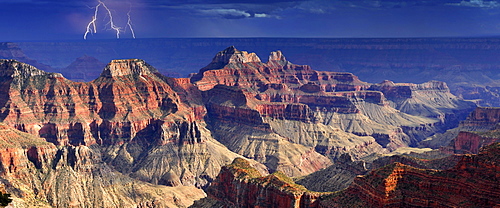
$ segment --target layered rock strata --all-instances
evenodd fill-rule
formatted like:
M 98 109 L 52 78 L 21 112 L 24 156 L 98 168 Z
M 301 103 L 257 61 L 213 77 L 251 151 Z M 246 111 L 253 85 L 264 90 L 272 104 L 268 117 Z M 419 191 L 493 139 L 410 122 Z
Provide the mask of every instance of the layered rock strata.
M 299 176 L 309 174 L 323 168 L 328 167 L 331 163 L 330 159 L 319 153 L 312 147 L 308 147 L 277 134 L 268 123 L 266 123 L 259 112 L 249 107 L 251 101 L 247 100 L 244 92 L 240 89 L 222 85 L 217 85 L 211 90 L 203 92 L 203 96 L 205 101 L 208 112 L 207 116 L 208 126 L 214 137 L 231 150 L 248 158 L 253 159 L 267 166 L 270 171 L 274 171 L 278 170 L 290 176 Z M 293 114 L 297 113 L 292 111 Z
M 365 207 L 494 207 L 500 205 L 500 192 L 499 173 L 500 167 L 497 162 L 500 155 L 500 144 L 496 143 L 485 148 L 482 152 L 477 155 L 465 155 L 459 163 L 452 169 L 441 171 L 425 169 L 420 169 L 398 163 L 392 164 L 372 172 L 366 176 L 356 178 L 351 186 L 345 190 L 325 198 L 320 203 L 320 207 L 350 207 L 354 206 Z
M 153 67 L 138 59 L 112 61 L 103 71 L 99 78 L 89 83 L 71 82 L 59 74 L 45 72 L 28 65 L 11 60 L 0 61 L 1 90 L 6 93 L 1 95 L 0 119 L 5 123 L 22 131 L 45 138 L 46 141 L 63 146 L 88 146 L 101 153 L 103 160 L 124 174 L 129 174 L 138 179 L 156 184 L 163 184 L 171 171 L 177 174 L 174 184 L 203 186 L 215 177 L 222 166 L 231 162 L 238 155 L 230 151 L 218 142 L 212 139 L 203 119 L 206 112 L 201 99 L 201 94 L 188 82 L 162 76 Z
M 449 130 L 442 134 L 437 134 L 424 140 L 420 145 L 424 147 L 439 148 L 451 153 L 472 153 L 477 154 L 480 148 L 489 144 L 496 142 L 498 137 L 496 133 L 498 131 L 500 118 L 500 108 L 490 107 L 477 107 L 465 120 L 461 121 L 458 127 Z
M 446 170 L 426 169 L 417 168 L 396 162 L 377 169 L 364 176 L 358 176 L 347 189 L 337 192 L 312 192 L 301 186 L 289 181 L 279 173 L 263 177 L 255 170 L 246 165 L 241 161 L 235 160 L 232 165 L 224 167 L 217 179 L 208 189 L 208 197 L 197 202 L 191 207 L 203 207 L 215 205 L 222 207 L 247 207 L 253 204 L 272 207 L 373 207 L 495 207 L 500 205 L 500 188 L 499 175 L 500 167 L 497 162 L 500 158 L 500 142 L 486 147 L 477 155 L 464 155 L 454 167 Z M 440 164 L 429 164 L 433 166 Z
M 296 178 L 296 183 L 304 186 L 309 190 L 321 192 L 327 192 L 340 191 L 350 186 L 356 177 L 360 175 L 365 175 L 371 171 L 397 162 L 406 165 L 422 169 L 427 169 L 446 170 L 452 168 L 460 161 L 461 157 L 458 155 L 452 155 L 444 154 L 436 150 L 435 151 L 423 153 L 412 153 L 400 155 L 395 155 L 389 156 L 379 155 L 377 159 L 371 161 L 368 157 L 363 160 L 354 160 L 347 154 L 342 155 L 335 163 L 327 168 L 318 171 L 303 177 Z
M 457 137 L 452 140 L 451 146 L 441 148 L 444 150 L 451 150 L 455 153 L 462 154 L 477 154 L 482 147 L 498 142 L 500 142 L 500 130 L 497 125 L 497 129 L 485 132 L 475 132 L 461 131 L 457 136 Z
M 463 117 L 474 107 L 473 103 L 463 101 L 454 97 L 444 83 L 435 81 L 422 84 L 395 84 L 389 81 L 376 85 L 372 85 L 361 81 L 355 76 L 349 73 L 316 71 L 305 65 L 295 65 L 288 61 L 280 51 L 272 52 L 267 62 L 263 63 L 255 54 L 241 51 L 230 47 L 218 53 L 211 63 L 190 78 L 192 82 L 209 97 L 208 106 L 209 116 L 217 114 L 222 111 L 235 111 L 227 115 L 237 115 L 232 118 L 226 116 L 224 120 L 238 121 L 251 125 L 256 125 L 290 139 L 295 143 L 314 148 L 320 152 L 337 152 L 329 156 L 333 159 L 350 150 L 356 158 L 375 152 L 391 151 L 400 147 L 415 146 L 422 140 L 437 132 L 441 132 L 457 123 L 457 120 Z M 235 96 L 245 100 L 244 104 L 227 107 L 224 95 Z M 234 91 L 225 95 L 220 85 L 232 87 Z M 360 143 L 345 143 L 347 137 L 356 138 L 349 141 L 364 141 Z M 337 141 L 330 141 L 332 137 L 339 137 Z M 297 128 L 310 130 L 296 132 Z M 331 142 L 344 143 L 337 146 Z M 243 121 L 243 119 L 254 119 L 254 121 Z M 344 147 L 349 150 L 338 152 Z M 425 101 L 425 104 L 419 105 L 419 101 Z M 215 103 L 210 100 L 222 100 Z
M 61 146 L 57 147 L 41 138 L 19 131 L 0 123 L 0 175 L 2 179 L 0 183 L 7 193 L 11 194 L 13 201 L 10 205 L 17 207 L 175 207 L 183 207 L 191 205 L 194 200 L 205 197 L 205 193 L 193 186 L 179 186 L 175 187 L 159 186 L 133 179 L 118 172 L 103 162 L 98 151 L 85 146 Z
M 211 207 L 215 204 L 210 200 L 216 200 L 219 207 L 318 207 L 318 200 L 320 196 L 325 195 L 325 193 L 318 193 L 309 191 L 302 186 L 294 183 L 292 180 L 282 173 L 278 172 L 265 176 L 260 175 L 258 171 L 251 167 L 245 160 L 237 158 L 232 164 L 224 167 L 216 179 L 207 190 L 208 198 L 196 202 L 192 207 Z
M 467 118 L 467 119 L 461 122 L 462 126 L 470 127 L 477 131 L 486 130 L 490 130 L 494 128 L 500 121 L 500 108 L 490 107 L 477 107 Z

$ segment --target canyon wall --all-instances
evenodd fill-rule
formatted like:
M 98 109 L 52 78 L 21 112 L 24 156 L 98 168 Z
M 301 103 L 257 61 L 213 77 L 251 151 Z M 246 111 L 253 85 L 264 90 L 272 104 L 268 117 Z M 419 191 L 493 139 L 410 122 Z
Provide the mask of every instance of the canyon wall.
M 207 190 L 208 197 L 197 202 L 191 207 L 209 207 L 213 206 L 213 200 L 218 201 L 218 206 L 223 207 L 318 207 L 318 198 L 324 194 L 309 191 L 302 186 L 294 183 L 292 180 L 282 173 L 276 172 L 267 176 L 262 176 L 243 159 L 237 158 L 232 164 L 224 167 L 216 179 Z
M 344 190 L 335 192 L 311 192 L 304 187 L 296 184 L 285 177 L 279 177 L 280 173 L 264 177 L 260 176 L 256 170 L 251 168 L 240 161 L 236 160 L 229 166 L 224 167 L 217 179 L 208 189 L 208 197 L 197 202 L 191 207 L 203 207 L 216 204 L 221 207 L 247 207 L 252 204 L 274 207 L 284 206 L 289 207 L 401 207 L 494 207 L 500 205 L 500 184 L 498 180 L 500 167 L 497 163 L 500 156 L 500 142 L 486 147 L 478 155 L 464 155 L 454 167 L 446 170 L 426 169 L 417 168 L 396 162 L 374 170 L 363 176 L 357 176 L 349 187 Z M 351 166 L 353 172 L 356 166 Z
M 498 133 L 500 114 L 500 108 L 490 107 L 478 107 L 473 111 L 472 111 L 466 119 L 460 122 L 459 126 L 449 130 L 442 134 L 437 134 L 421 142 L 421 146 L 435 148 L 440 148 L 440 149 L 450 153 L 459 153 L 457 154 L 470 153 L 477 154 L 481 147 L 497 142 L 500 137 Z
M 291 64 L 280 51 L 272 52 L 265 64 L 254 54 L 241 51 L 232 46 L 215 55 L 211 63 L 192 76 L 191 80 L 209 99 L 209 116 L 217 113 L 210 113 L 213 110 L 220 112 L 219 106 L 227 104 L 225 95 L 231 95 L 227 98 L 234 100 L 236 95 L 246 102 L 231 107 L 233 111 L 252 112 L 251 116 L 241 116 L 237 114 L 231 119 L 224 117 L 228 120 L 257 118 L 256 122 L 264 128 L 268 124 L 274 132 L 283 137 L 292 139 L 295 143 L 312 147 L 318 147 L 318 141 L 326 139 L 318 138 L 318 133 L 296 133 L 288 131 L 300 125 L 320 127 L 327 134 L 346 138 L 344 133 L 334 132 L 338 129 L 352 135 L 348 137 L 367 136 L 374 138 L 364 144 L 376 143 L 390 151 L 407 146 L 416 146 L 421 141 L 438 132 L 442 132 L 456 125 L 476 106 L 472 103 L 461 100 L 452 95 L 445 83 L 436 81 L 419 84 L 396 84 L 389 81 L 379 84 L 372 85 L 361 81 L 351 73 L 314 71 L 309 66 Z M 222 89 L 221 85 L 232 87 L 233 91 Z M 321 148 L 332 149 L 331 143 Z M 353 156 L 358 157 L 364 156 L 353 152 Z M 380 148 L 375 147 L 376 151 L 381 152 Z M 341 153 L 331 157 L 338 157 Z M 289 126 L 293 123 L 294 127 Z
M 400 163 L 395 163 L 376 170 L 365 176 L 361 176 L 356 178 L 351 186 L 345 190 L 327 197 L 319 203 L 321 207 L 346 207 L 359 206 L 364 207 L 368 206 L 373 207 L 494 207 L 500 204 L 499 198 L 500 194 L 498 187 L 500 187 L 498 170 L 500 170 L 497 162 L 500 155 L 500 146 L 497 142 L 496 144 L 485 147 L 478 155 L 467 155 L 463 156 L 460 162 L 452 169 L 440 171 L 429 169 L 420 169 L 404 165 Z
M 189 206 L 194 200 L 205 197 L 205 193 L 193 186 L 179 186 L 175 187 L 159 186 L 137 180 L 118 172 L 102 161 L 99 150 L 83 146 L 57 146 L 38 137 L 18 131 L 0 122 L 0 175 L 2 179 L 0 183 L 7 193 L 11 194 L 13 201 L 11 205 L 15 207 L 140 207 L 158 207 Z

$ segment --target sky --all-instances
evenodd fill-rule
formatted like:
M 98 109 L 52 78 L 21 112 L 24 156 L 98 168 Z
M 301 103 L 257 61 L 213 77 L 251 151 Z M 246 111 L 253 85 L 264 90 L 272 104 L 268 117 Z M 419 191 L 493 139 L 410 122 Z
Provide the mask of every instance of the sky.
M 500 35 L 500 0 L 406 0 L 355 0 L 351 1 L 337 0 L 258 0 L 251 1 L 237 0 L 113 0 L 50 0 L 0 0 L 0 42 L 7 41 L 76 40 L 112 39 L 119 38 L 167 38 L 200 37 L 288 37 L 351 38 L 420 37 L 465 37 L 496 36 Z

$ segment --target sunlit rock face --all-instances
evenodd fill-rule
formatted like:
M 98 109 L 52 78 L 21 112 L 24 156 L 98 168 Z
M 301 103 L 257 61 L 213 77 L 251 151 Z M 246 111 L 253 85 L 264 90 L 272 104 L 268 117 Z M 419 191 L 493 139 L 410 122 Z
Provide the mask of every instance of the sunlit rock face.
M 201 94 L 187 79 L 175 79 L 166 77 L 158 73 L 153 67 L 138 59 L 112 61 L 103 71 L 100 77 L 88 83 L 74 82 L 67 80 L 59 74 L 44 72 L 26 64 L 11 60 L 0 61 L 2 91 L 7 93 L 1 94 L 1 118 L 4 123 L 19 130 L 41 137 L 46 141 L 61 147 L 73 148 L 88 147 L 89 151 L 99 158 L 96 163 L 105 163 L 106 167 L 135 180 L 161 185 L 204 186 L 218 174 L 220 167 L 229 163 L 236 157 L 242 157 L 232 152 L 212 138 L 203 119 L 206 113 Z M 265 167 L 261 165 L 260 169 L 266 171 Z
M 244 159 L 236 158 L 232 164 L 223 167 L 217 178 L 210 186 L 207 190 L 208 194 L 207 198 L 195 202 L 192 207 L 247 207 L 250 205 L 265 207 L 318 207 L 321 196 L 326 195 L 325 193 L 312 192 L 306 189 L 302 186 L 294 183 L 292 179 L 288 178 L 286 175 L 279 171 L 269 175 L 265 176 L 260 175 L 258 171 L 249 165 Z
M 500 192 L 498 188 L 500 184 L 498 180 L 499 176 L 498 172 L 500 169 L 497 162 L 500 155 L 500 146 L 497 142 L 496 144 L 488 146 L 477 155 L 465 155 L 457 165 L 452 169 L 440 171 L 425 169 L 420 169 L 398 163 L 393 164 L 376 170 L 365 176 L 361 176 L 356 178 L 351 186 L 345 190 L 333 195 L 327 200 L 320 202 L 320 207 L 350 207 L 354 205 L 363 207 L 367 206 L 374 207 L 458 207 L 462 206 L 471 207 L 488 207 L 497 206 L 500 202 L 499 200 Z
M 461 131 L 458 134 L 450 143 L 447 147 L 443 147 L 442 149 L 449 150 L 452 152 L 462 154 L 475 154 L 479 153 L 480 149 L 485 146 L 492 144 L 496 142 L 500 142 L 500 129 L 499 125 L 500 113 L 500 108 L 484 107 L 478 107 L 470 114 L 466 120 L 462 121 L 460 125 L 457 129 Z
M 203 191 L 192 186 L 184 186 L 180 185 L 176 187 L 158 186 L 131 178 L 115 170 L 103 162 L 99 150 L 93 149 L 86 146 L 57 146 L 38 137 L 22 132 L 0 123 L 0 171 L 2 192 L 10 193 L 13 201 L 10 205 L 14 207 L 158 207 L 189 206 L 196 200 L 206 196 Z
M 204 94 L 210 120 L 214 126 L 221 126 L 232 114 L 235 121 L 265 128 L 298 144 L 315 148 L 315 150 L 331 158 L 337 157 L 343 153 L 352 152 L 355 158 L 375 152 L 389 151 L 406 146 L 414 146 L 427 137 L 437 132 L 441 132 L 455 125 L 476 106 L 472 103 L 461 100 L 452 95 L 445 83 L 436 81 L 419 84 L 401 84 L 388 81 L 378 84 L 371 84 L 361 81 L 351 73 L 316 71 L 305 65 L 295 65 L 288 61 L 280 51 L 272 52 L 266 63 L 249 58 L 249 53 L 242 52 L 232 47 L 218 53 L 211 63 L 192 76 L 191 80 Z M 227 115 L 222 119 L 219 112 L 228 110 L 239 112 Z M 254 118 L 253 122 L 240 120 Z M 224 144 L 224 135 L 219 135 Z M 335 139 L 331 139 L 333 134 Z
M 346 189 L 335 192 L 313 192 L 294 182 L 279 172 L 263 177 L 253 168 L 242 160 L 237 159 L 230 165 L 223 167 L 221 172 L 207 190 L 208 197 L 195 202 L 192 207 L 244 207 L 249 203 L 262 205 L 268 207 L 342 207 L 456 207 L 464 206 L 471 207 L 494 207 L 500 203 L 500 192 L 498 188 L 500 184 L 498 180 L 500 168 L 497 162 L 500 156 L 500 143 L 485 147 L 478 155 L 463 155 L 455 167 L 442 170 L 417 168 L 397 162 L 378 168 L 363 176 L 357 176 Z M 363 171 L 361 167 L 352 171 Z M 436 162 L 420 161 L 429 164 Z M 447 163 L 447 159 L 439 162 Z M 354 165 L 349 166 L 356 169 Z

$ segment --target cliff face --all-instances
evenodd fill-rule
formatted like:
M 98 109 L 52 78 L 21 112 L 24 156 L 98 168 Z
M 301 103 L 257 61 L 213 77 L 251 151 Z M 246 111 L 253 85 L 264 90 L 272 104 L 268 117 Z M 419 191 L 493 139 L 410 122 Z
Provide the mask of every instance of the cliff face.
M 394 163 L 399 163 L 417 168 L 424 169 L 446 170 L 455 167 L 461 158 L 459 155 L 452 155 L 444 154 L 438 151 L 430 151 L 432 152 L 420 153 L 412 153 L 400 155 L 384 156 L 380 155 L 376 160 L 353 160 L 349 155 L 344 154 L 329 167 L 318 171 L 303 177 L 297 178 L 296 183 L 304 186 L 309 190 L 321 192 L 327 192 L 340 191 L 349 187 L 357 176 L 367 174 L 371 171 Z
M 98 150 L 83 146 L 69 147 L 71 146 L 58 147 L 39 138 L 19 131 L 0 123 L 0 175 L 2 179 L 0 183 L 8 193 L 12 194 L 13 201 L 11 205 L 15 207 L 146 207 L 156 207 L 189 206 L 195 200 L 205 196 L 203 191 L 192 186 L 181 186 L 175 187 L 157 186 L 131 178 L 116 171 L 102 161 Z
M 498 142 L 500 142 L 500 134 L 499 129 L 489 131 L 485 132 L 473 132 L 461 131 L 457 136 L 457 137 L 452 140 L 451 147 L 447 147 L 441 148 L 447 150 L 453 150 L 454 153 L 463 154 L 477 154 L 482 147 Z
M 475 127 L 477 131 L 478 130 L 489 130 L 494 128 L 500 121 L 500 108 L 488 107 L 478 107 L 469 115 L 465 121 L 462 121 L 461 126 L 471 127 Z
M 292 182 L 287 178 L 281 177 L 279 173 L 263 177 L 254 169 L 236 159 L 230 166 L 224 167 L 214 183 L 208 189 L 208 197 L 194 203 L 193 207 L 201 207 L 216 204 L 220 207 L 247 207 L 252 204 L 274 207 L 400 207 L 492 207 L 500 205 L 500 184 L 498 180 L 500 167 L 497 163 L 500 156 L 500 142 L 486 147 L 477 155 L 464 155 L 454 167 L 446 170 L 426 169 L 420 169 L 397 162 L 386 165 L 371 172 L 364 176 L 358 176 L 347 189 L 337 192 L 312 192 L 303 187 Z M 354 172 L 364 172 L 363 168 L 352 165 L 342 169 Z M 435 161 L 421 161 L 420 165 L 436 166 Z M 440 162 L 447 163 L 447 159 Z
M 19 130 L 42 137 L 46 141 L 70 150 L 81 146 L 90 148 L 93 157 L 99 157 L 97 164 L 104 163 L 106 168 L 142 181 L 152 183 L 147 186 L 154 184 L 177 186 L 193 186 L 202 187 L 215 178 L 222 166 L 241 156 L 229 150 L 211 137 L 203 118 L 206 113 L 201 94 L 188 80 L 167 78 L 157 73 L 155 69 L 141 60 L 132 59 L 112 61 L 104 70 L 99 78 L 89 83 L 70 82 L 59 74 L 44 72 L 26 64 L 11 60 L 1 60 L 0 65 L 1 90 L 6 93 L 0 94 L 0 119 L 6 124 Z M 62 203 L 70 203 L 69 198 L 60 198 L 62 195 L 53 195 L 53 199 L 40 198 L 53 206 Z M 64 181 L 62 177 L 54 177 L 53 183 L 67 184 L 86 179 L 79 178 Z M 114 193 L 102 193 L 109 198 Z M 259 169 L 265 172 L 266 168 L 261 165 Z M 169 197 L 175 196 L 174 192 L 170 191 Z M 72 159 L 75 162 L 87 159 Z M 95 189 L 88 189 L 93 193 Z M 109 206 L 121 206 L 117 204 Z
M 247 99 L 248 94 L 243 90 L 233 87 L 218 85 L 211 90 L 203 92 L 203 96 L 208 112 L 207 117 L 208 127 L 211 131 L 214 137 L 232 151 L 259 162 L 267 166 L 273 172 L 277 170 L 281 171 L 289 176 L 299 176 L 309 174 L 330 165 L 331 161 L 326 156 L 319 153 L 311 146 L 306 146 L 276 133 L 271 126 L 259 112 L 260 111 L 250 108 L 252 100 Z M 299 117 L 301 112 L 291 111 L 294 116 Z
M 8 124 L 26 132 L 43 137 L 56 144 L 87 145 L 104 142 L 112 144 L 119 141 L 108 140 L 104 141 L 101 139 L 112 133 L 116 138 L 127 138 L 134 137 L 136 133 L 149 124 L 151 119 L 177 111 L 177 105 L 172 101 L 174 93 L 170 86 L 154 75 L 141 60 L 128 60 L 123 63 L 111 63 L 104 71 L 100 78 L 90 83 L 77 83 L 66 80 L 60 74 L 48 73 L 14 61 L 6 61 L 2 63 L 5 92 L 9 92 L 1 102 L 6 104 L 3 108 L 3 121 Z M 123 131 L 112 128 L 114 124 L 129 129 Z M 127 71 L 124 67 L 132 68 Z
M 467 116 L 470 110 L 476 106 L 472 103 L 463 101 L 458 99 L 450 93 L 450 90 L 446 83 L 438 81 L 431 81 L 420 84 L 402 83 L 394 83 L 390 81 L 385 81 L 379 84 L 372 85 L 370 89 L 381 91 L 396 109 L 409 114 L 435 118 L 450 126 L 455 126 Z
M 487 147 L 477 155 L 465 155 L 459 163 L 452 169 L 442 171 L 419 169 L 404 165 L 399 163 L 395 163 L 372 172 L 366 176 L 356 178 L 351 186 L 347 189 L 331 196 L 320 202 L 322 207 L 351 207 L 352 205 L 378 207 L 459 207 L 463 206 L 468 207 L 491 207 L 500 205 L 499 198 L 500 194 L 499 190 L 500 184 L 497 180 L 500 176 L 498 173 L 499 167 L 497 163 L 500 152 L 500 146 L 498 143 Z
M 192 76 L 191 80 L 203 91 L 208 90 L 219 84 L 223 84 L 229 86 L 233 86 L 237 85 L 246 88 L 265 90 L 269 88 L 280 88 L 279 84 L 294 88 L 302 87 L 302 90 L 308 92 L 319 92 L 321 88 L 324 91 L 352 91 L 369 88 L 368 84 L 360 81 L 358 78 L 350 73 L 328 72 L 320 72 L 313 70 L 308 65 L 295 65 L 286 60 L 281 51 L 271 52 L 267 63 L 262 63 L 255 53 L 248 53 L 244 51 L 240 51 L 233 47 L 229 47 L 215 56 L 210 64 L 200 70 L 200 72 Z
M 192 207 L 209 207 L 213 205 L 209 203 L 211 199 L 219 201 L 218 207 L 318 207 L 318 200 L 320 196 L 325 194 L 310 192 L 302 186 L 296 184 L 289 178 L 282 173 L 278 172 L 267 176 L 262 176 L 243 159 L 236 158 L 231 165 L 223 167 L 217 178 L 207 190 L 208 198 L 196 202 Z
M 500 108 L 490 107 L 477 107 L 465 120 L 461 121 L 458 127 L 450 130 L 442 134 L 437 134 L 420 143 L 424 146 L 435 148 L 440 148 L 451 153 L 470 153 L 477 154 L 480 148 L 498 141 L 500 137 L 497 133 L 500 116 Z
M 349 148 L 355 158 L 374 152 L 383 152 L 385 147 L 389 151 L 406 146 L 414 146 L 427 137 L 452 127 L 473 108 L 474 104 L 457 99 L 449 91 L 445 83 L 436 81 L 420 84 L 395 84 L 389 81 L 374 86 L 361 81 L 355 76 L 349 73 L 316 71 L 305 65 L 296 65 L 289 62 L 280 51 L 272 52 L 269 57 L 268 62 L 264 63 L 254 54 L 240 51 L 232 47 L 218 53 L 211 63 L 192 76 L 191 80 L 207 96 L 209 116 L 214 115 L 212 122 L 228 120 L 255 126 L 259 126 L 269 132 L 273 132 L 294 142 L 324 152 L 336 152 L 340 149 L 351 146 L 357 148 Z M 225 95 L 235 96 L 237 92 L 240 99 L 246 102 L 228 107 Z M 357 138 L 356 142 L 362 140 L 364 144 L 349 144 L 344 142 L 346 137 Z M 236 115 L 232 118 L 226 117 L 214 119 L 223 111 L 232 112 L 227 116 Z M 219 85 L 232 86 L 234 92 L 226 93 Z M 338 137 L 336 142 L 344 144 L 339 145 L 327 140 L 334 135 Z M 338 154 L 326 155 L 335 158 L 347 150 Z M 308 129 L 300 132 L 294 131 L 295 128 Z M 223 140 L 224 135 L 219 135 L 217 140 Z M 367 146 L 372 152 L 362 149 Z M 253 119 L 245 121 L 240 119 Z

